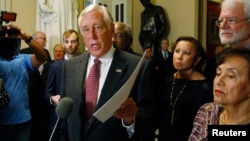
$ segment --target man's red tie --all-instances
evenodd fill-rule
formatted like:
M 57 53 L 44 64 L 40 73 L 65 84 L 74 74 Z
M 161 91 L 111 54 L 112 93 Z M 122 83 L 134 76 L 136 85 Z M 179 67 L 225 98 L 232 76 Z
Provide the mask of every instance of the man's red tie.
M 98 93 L 99 85 L 100 69 L 100 62 L 98 58 L 95 58 L 94 63 L 90 70 L 88 77 L 86 81 L 85 89 L 86 93 L 86 104 L 87 116 L 89 120 L 90 120 L 93 114 L 96 103 Z

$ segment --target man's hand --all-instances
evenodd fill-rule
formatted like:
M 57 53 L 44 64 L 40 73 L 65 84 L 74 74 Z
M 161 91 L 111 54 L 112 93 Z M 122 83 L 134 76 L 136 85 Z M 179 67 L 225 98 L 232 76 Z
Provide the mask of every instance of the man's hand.
M 56 96 L 51 96 L 51 98 L 52 102 L 56 105 L 58 105 L 58 104 L 60 100 L 60 95 L 54 95 Z
M 114 116 L 119 119 L 123 119 L 125 123 L 129 125 L 129 124 L 133 123 L 134 120 L 137 114 L 138 109 L 135 102 L 134 102 L 133 98 L 129 97 L 126 101 L 121 104 L 120 108 L 116 111 L 115 110 Z

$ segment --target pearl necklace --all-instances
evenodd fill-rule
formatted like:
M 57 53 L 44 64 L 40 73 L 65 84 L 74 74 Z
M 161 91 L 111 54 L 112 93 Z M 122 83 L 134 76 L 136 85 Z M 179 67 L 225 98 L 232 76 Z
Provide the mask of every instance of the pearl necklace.
M 186 81 L 186 82 L 180 91 L 177 95 L 173 103 L 173 96 L 175 84 L 176 76 L 174 76 L 174 79 L 172 83 L 172 87 L 170 97 L 170 105 L 172 106 L 172 110 L 171 123 L 171 127 L 173 125 L 175 110 L 175 106 L 179 98 L 183 92 L 186 87 L 189 80 Z

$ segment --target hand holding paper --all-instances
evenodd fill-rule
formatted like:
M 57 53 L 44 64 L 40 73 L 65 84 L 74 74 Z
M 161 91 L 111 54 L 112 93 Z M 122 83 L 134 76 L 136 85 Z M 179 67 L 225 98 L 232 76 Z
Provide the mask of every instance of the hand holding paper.
M 134 99 L 130 97 L 126 99 L 124 103 L 123 102 L 119 109 L 115 111 L 114 116 L 118 119 L 122 119 L 126 122 L 124 123 L 131 124 L 133 122 L 138 110 L 137 106 L 134 100 L 132 100 Z
M 145 51 L 139 63 L 134 71 L 130 77 L 124 85 L 118 90 L 116 94 L 107 101 L 102 107 L 97 110 L 94 114 L 95 117 L 102 122 L 104 122 L 114 114 L 114 113 L 128 97 L 136 79 L 139 71 L 141 67 L 145 57 Z

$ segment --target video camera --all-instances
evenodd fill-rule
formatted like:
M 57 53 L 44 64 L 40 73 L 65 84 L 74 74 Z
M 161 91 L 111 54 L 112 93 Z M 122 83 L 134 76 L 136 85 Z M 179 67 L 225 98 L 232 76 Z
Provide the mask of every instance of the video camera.
M 14 35 L 16 35 L 20 32 L 19 31 L 15 29 L 15 28 L 10 25 L 3 25 L 3 22 L 7 23 L 6 24 L 10 22 L 11 21 L 16 21 L 16 18 L 17 14 L 13 12 L 1 11 L 0 20 L 0 37 L 5 37 L 6 35 L 10 37 Z
M 21 43 L 21 39 L 15 36 L 21 32 L 12 26 L 7 24 L 11 21 L 15 21 L 16 19 L 16 15 L 18 14 L 11 12 L 1 11 L 0 20 L 0 57 L 2 57 L 6 59 L 13 59 L 11 58 L 19 53 L 19 51 Z M 3 25 L 3 22 L 7 23 Z

